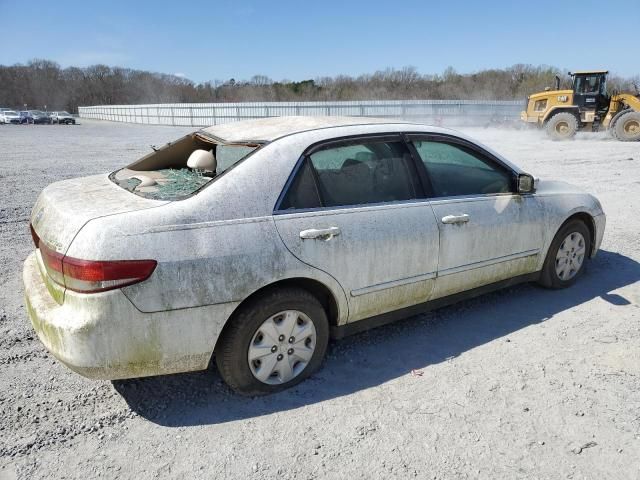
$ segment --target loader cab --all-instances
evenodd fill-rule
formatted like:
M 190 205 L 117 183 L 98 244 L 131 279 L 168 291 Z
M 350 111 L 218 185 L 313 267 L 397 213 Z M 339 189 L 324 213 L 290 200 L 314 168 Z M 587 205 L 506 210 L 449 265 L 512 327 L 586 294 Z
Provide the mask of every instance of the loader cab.
M 569 75 L 573 76 L 574 105 L 578 106 L 580 110 L 591 110 L 600 111 L 607 110 L 611 98 L 607 95 L 606 80 L 608 71 L 593 71 L 591 72 L 577 72 Z

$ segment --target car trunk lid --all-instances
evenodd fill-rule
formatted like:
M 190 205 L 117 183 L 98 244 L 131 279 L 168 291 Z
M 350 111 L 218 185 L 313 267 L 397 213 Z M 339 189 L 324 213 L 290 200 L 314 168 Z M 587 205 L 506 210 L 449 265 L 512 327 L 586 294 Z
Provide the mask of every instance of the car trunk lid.
M 132 194 L 111 182 L 107 175 L 97 175 L 56 182 L 46 187 L 40 195 L 32 211 L 31 220 L 32 227 L 40 241 L 44 241 L 48 247 L 58 253 L 65 254 L 75 236 L 88 221 L 100 217 L 161 206 L 169 202 L 147 199 Z

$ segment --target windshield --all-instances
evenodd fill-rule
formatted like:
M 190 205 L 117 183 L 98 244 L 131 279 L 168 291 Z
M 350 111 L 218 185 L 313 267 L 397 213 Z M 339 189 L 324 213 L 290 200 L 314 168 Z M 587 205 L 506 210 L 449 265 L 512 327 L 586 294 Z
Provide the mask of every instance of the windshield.
M 10 115 L 17 116 L 17 112 L 9 110 L 4 112 L 2 112 L 6 115 Z
M 69 113 L 65 111 L 60 111 L 62 112 L 58 112 L 56 113 L 60 116 L 70 116 L 70 114 Z
M 44 112 L 35 110 L 34 110 L 30 112 L 32 113 L 30 114 L 35 115 L 45 115 Z

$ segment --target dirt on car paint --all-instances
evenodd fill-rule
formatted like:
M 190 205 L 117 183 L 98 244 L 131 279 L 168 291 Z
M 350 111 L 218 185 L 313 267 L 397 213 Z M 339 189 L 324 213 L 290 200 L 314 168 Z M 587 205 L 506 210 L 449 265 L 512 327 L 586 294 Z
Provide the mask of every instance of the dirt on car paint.
M 632 479 L 640 477 L 640 252 L 637 201 L 640 196 L 640 155 L 637 144 L 616 142 L 597 134 L 578 135 L 576 142 L 550 142 L 539 132 L 482 129 L 467 131 L 536 176 L 566 180 L 598 195 L 609 218 L 602 249 L 577 284 L 569 290 L 550 291 L 527 285 L 507 289 L 333 343 L 322 371 L 295 389 L 262 399 L 240 398 L 230 392 L 215 371 L 116 382 L 90 381 L 72 372 L 50 356 L 38 340 L 25 314 L 21 283 L 22 262 L 34 248 L 28 230 L 29 213 L 40 190 L 52 181 L 111 171 L 140 157 L 151 144 L 161 144 L 186 133 L 191 129 L 87 122 L 73 129 L 58 131 L 40 125 L 28 129 L 0 128 L 0 261 L 4 268 L 0 281 L 0 478 L 199 478 L 540 478 Z

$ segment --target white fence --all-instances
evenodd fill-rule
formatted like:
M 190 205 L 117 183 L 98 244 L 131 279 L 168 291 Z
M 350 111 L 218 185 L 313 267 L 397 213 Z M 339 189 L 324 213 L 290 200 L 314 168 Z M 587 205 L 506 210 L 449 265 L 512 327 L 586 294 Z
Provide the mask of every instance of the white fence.
M 503 122 L 517 119 L 519 113 L 523 108 L 523 101 L 426 100 L 413 100 L 411 101 L 353 101 L 331 102 L 272 102 L 169 104 L 131 105 L 110 105 L 79 107 L 79 116 L 85 118 L 143 124 L 201 127 L 249 119 L 294 115 L 320 116 L 333 115 L 372 117 L 384 117 L 423 122 L 433 124 L 460 125 L 485 125 L 492 122 Z

